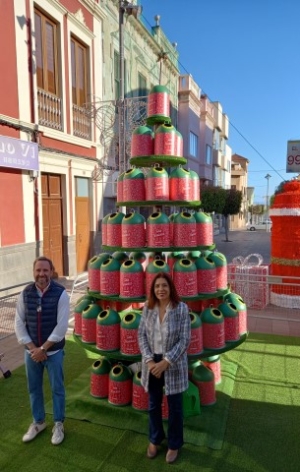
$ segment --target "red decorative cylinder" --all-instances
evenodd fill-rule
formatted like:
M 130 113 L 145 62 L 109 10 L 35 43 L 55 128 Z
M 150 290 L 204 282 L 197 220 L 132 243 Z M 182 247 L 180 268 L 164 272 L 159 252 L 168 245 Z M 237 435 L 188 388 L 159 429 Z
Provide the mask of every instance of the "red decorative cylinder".
M 190 176 L 190 200 L 191 202 L 196 201 L 200 201 L 200 180 L 198 175 L 195 171 L 191 170 L 189 170 Z
M 195 260 L 195 264 L 197 269 L 197 285 L 199 294 L 205 294 L 214 293 L 217 291 L 216 284 L 216 267 L 214 261 L 209 257 L 200 256 Z
M 92 292 L 99 293 L 100 291 L 100 269 L 101 265 L 104 261 L 109 259 L 111 257 L 109 253 L 102 253 L 100 254 L 95 256 L 91 259 L 89 260 L 88 265 L 88 277 L 89 291 Z
M 122 172 L 119 176 L 117 182 L 117 202 L 121 202 L 125 201 L 123 199 L 123 181 L 125 172 Z
M 143 297 L 145 293 L 144 280 L 145 278 L 143 268 L 140 262 L 133 259 L 129 259 L 123 263 L 120 270 L 120 296 L 123 298 L 138 298 Z
M 183 211 L 174 218 L 173 227 L 174 236 L 173 237 L 173 245 L 176 247 L 196 247 L 196 221 L 193 215 L 187 211 Z
M 224 317 L 225 337 L 225 342 L 231 342 L 239 340 L 240 336 L 239 331 L 239 316 L 238 311 L 233 303 L 229 301 L 223 301 L 218 307 Z
M 119 314 L 114 310 L 108 307 L 106 310 L 102 310 L 98 315 L 97 319 L 96 334 L 96 342 L 97 348 L 103 351 L 114 351 L 120 349 L 120 324 L 121 320 Z
M 74 315 L 74 334 L 78 336 L 82 336 L 82 314 L 83 310 L 87 308 L 90 304 L 94 303 L 95 299 L 89 296 L 85 297 L 87 298 L 84 297 L 79 300 L 74 308 L 73 317 Z
M 190 193 L 190 175 L 189 171 L 181 167 L 176 167 L 171 173 L 169 177 L 169 188 L 170 200 L 175 201 L 189 201 Z
M 173 280 L 177 290 L 179 296 L 188 297 L 193 297 L 198 295 L 197 288 L 197 271 L 196 266 L 190 259 L 184 258 L 177 261 L 176 262 L 173 267 Z
M 138 126 L 132 134 L 131 145 L 131 157 L 142 156 L 146 156 L 153 155 L 154 151 L 154 140 L 153 133 L 151 129 L 145 126 Z
M 216 251 L 215 251 L 211 253 L 209 257 L 214 261 L 216 268 L 216 276 L 217 290 L 225 290 L 228 286 L 227 264 L 227 261 L 225 255 Z
M 111 367 L 109 360 L 104 357 L 95 361 L 92 366 L 90 378 L 90 393 L 93 397 L 100 398 L 107 398 L 109 390 L 108 386 L 109 382 L 109 374 Z
M 122 221 L 122 244 L 123 248 L 143 248 L 146 244 L 146 231 L 145 229 L 146 225 L 145 218 L 141 214 L 131 211 L 125 215 Z
M 149 216 L 147 220 L 146 233 L 147 247 L 170 247 L 170 229 L 168 216 L 161 212 L 158 211 L 153 213 Z
M 200 399 L 200 404 L 203 406 L 208 406 L 212 405 L 216 403 L 216 396 L 214 374 L 212 371 L 202 364 L 201 364 L 195 368 L 193 372 L 192 379 L 193 383 L 198 387 Z
M 224 300 L 229 302 L 233 304 L 237 310 L 238 311 L 239 323 L 239 334 L 242 335 L 247 333 L 248 329 L 247 324 L 248 326 L 247 319 L 247 307 L 244 301 L 241 296 L 235 293 L 230 293 L 226 295 L 225 294 Z
M 161 167 L 155 167 L 150 169 L 146 177 L 146 201 L 166 200 L 170 199 L 169 198 L 169 179 L 167 171 Z
M 141 201 L 145 200 L 145 180 L 143 172 L 137 168 L 128 169 L 124 174 L 123 183 L 123 202 Z
M 121 247 L 122 245 L 122 221 L 125 215 L 121 212 L 115 212 L 110 214 L 107 220 L 106 230 L 107 234 L 106 238 L 107 242 L 107 246 L 117 247 Z
M 130 404 L 132 400 L 132 374 L 129 368 L 121 364 L 116 364 L 111 370 L 109 376 L 109 389 L 108 402 L 114 405 L 118 406 L 122 406 Z
M 159 118 L 163 120 L 165 118 L 169 118 L 170 114 L 170 101 L 169 92 L 166 86 L 160 85 L 155 85 L 151 90 L 148 97 L 147 108 L 147 112 L 148 118 Z
M 141 384 L 141 371 L 139 371 L 134 374 L 133 380 L 132 397 L 132 407 L 138 410 L 145 411 L 149 410 L 148 409 L 149 400 L 149 396 L 148 392 L 146 392 Z
M 130 311 L 122 318 L 120 328 L 120 349 L 122 354 L 127 355 L 139 355 L 140 351 L 138 341 L 138 329 L 140 321 L 141 316 L 139 312 Z
M 189 346 L 187 352 L 188 355 L 193 355 L 200 354 L 203 350 L 203 339 L 202 324 L 200 316 L 196 313 L 190 312 L 191 326 L 191 338 Z
M 172 124 L 166 124 L 161 125 L 157 128 L 155 132 L 154 145 L 154 155 L 159 155 L 176 156 L 177 149 L 177 137 L 176 130 Z
M 204 365 L 208 368 L 214 373 L 214 377 L 215 385 L 216 385 L 220 384 L 222 379 L 221 376 L 221 368 L 220 355 L 215 355 L 217 356 L 212 356 L 202 360 L 203 364 Z
M 93 303 L 89 305 L 82 312 L 82 343 L 88 343 L 92 344 L 96 343 L 96 320 L 98 315 L 102 308 L 98 305 Z
M 111 258 L 105 261 L 101 264 L 100 271 L 100 280 L 101 294 L 109 296 L 120 296 L 120 265 L 119 261 L 111 257 Z
M 219 349 L 224 348 L 225 344 L 225 332 L 224 319 L 223 315 L 219 309 L 210 307 L 205 309 L 201 314 L 202 325 L 203 329 L 203 341 L 204 349 Z
M 201 211 L 193 213 L 196 221 L 196 240 L 197 246 L 209 246 L 213 245 L 213 222 L 211 216 Z
M 102 244 L 103 246 L 107 245 L 107 222 L 110 215 L 111 214 L 108 214 L 104 216 L 101 223 L 101 236 Z

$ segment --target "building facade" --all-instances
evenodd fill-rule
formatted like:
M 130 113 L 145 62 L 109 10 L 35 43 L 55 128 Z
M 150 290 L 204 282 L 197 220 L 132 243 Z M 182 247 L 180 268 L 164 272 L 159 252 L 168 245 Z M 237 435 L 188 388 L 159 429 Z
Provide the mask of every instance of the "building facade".
M 57 274 L 72 276 L 86 270 L 89 257 L 101 251 L 101 220 L 115 205 L 115 183 L 118 173 L 118 150 L 115 146 L 118 136 L 116 120 L 110 126 L 104 123 L 112 118 L 110 112 L 97 113 L 98 108 L 109 109 L 113 102 L 113 116 L 117 114 L 116 104 L 118 100 L 120 75 L 119 64 L 119 0 L 0 0 L 0 9 L 6 13 L 0 17 L 1 56 L 2 70 L 0 82 L 0 282 L 2 287 L 11 286 L 32 279 L 32 261 L 38 256 L 44 254 L 53 260 Z M 158 23 L 148 30 L 141 19 L 125 14 L 124 37 L 125 99 L 136 99 L 148 92 L 152 86 L 160 82 L 170 88 L 174 117 L 177 113 L 178 56 L 176 50 L 167 39 Z M 109 127 L 112 131 L 108 142 L 102 141 Z M 163 50 L 169 53 L 162 56 Z
M 242 200 L 241 209 L 238 215 L 232 215 L 230 218 L 230 229 L 239 229 L 244 228 L 248 220 L 249 216 L 249 206 L 248 179 L 248 170 L 249 160 L 246 158 L 237 154 L 232 154 L 231 173 L 231 187 L 242 192 Z

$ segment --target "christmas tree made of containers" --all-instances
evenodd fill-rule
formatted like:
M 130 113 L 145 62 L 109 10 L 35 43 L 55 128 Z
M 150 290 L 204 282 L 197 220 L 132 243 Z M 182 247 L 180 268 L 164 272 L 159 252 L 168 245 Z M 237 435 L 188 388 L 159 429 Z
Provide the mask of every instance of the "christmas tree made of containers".
M 140 353 L 137 338 L 138 328 L 143 305 L 149 292 L 152 280 L 158 272 L 166 272 L 171 275 L 181 299 L 187 303 L 190 309 L 191 327 L 191 342 L 188 350 L 190 387 L 184 395 L 185 415 L 199 414 L 201 405 L 210 405 L 216 402 L 216 384 L 221 382 L 220 354 L 236 347 L 246 339 L 247 333 L 246 307 L 240 296 L 229 291 L 227 280 L 227 264 L 225 256 L 216 250 L 213 240 L 213 223 L 210 215 L 200 210 L 200 182 L 197 173 L 183 167 L 188 162 L 183 156 L 183 143 L 182 136 L 171 123 L 169 94 L 166 87 L 159 85 L 152 88 L 148 98 L 146 125 L 137 127 L 132 136 L 130 167 L 119 176 L 117 191 L 117 206 L 119 210 L 105 216 L 102 222 L 102 248 L 104 252 L 93 257 L 88 263 L 89 291 L 75 307 L 75 337 L 83 347 L 99 354 L 99 359 L 94 362 L 91 368 L 90 392 L 93 397 L 108 399 L 109 403 L 117 406 L 129 405 L 138 410 L 147 410 L 148 398 L 140 383 Z M 164 416 L 167 417 L 167 404 L 164 397 Z

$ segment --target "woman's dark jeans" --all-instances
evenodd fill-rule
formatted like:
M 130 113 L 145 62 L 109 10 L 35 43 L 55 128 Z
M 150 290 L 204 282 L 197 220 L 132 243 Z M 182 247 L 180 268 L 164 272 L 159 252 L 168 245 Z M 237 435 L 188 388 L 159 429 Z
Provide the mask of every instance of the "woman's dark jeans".
M 163 425 L 162 414 L 163 386 L 164 388 L 164 374 L 158 379 L 150 373 L 149 380 L 149 439 L 152 444 L 159 445 L 164 440 L 165 436 Z M 169 413 L 168 420 L 168 448 L 174 450 L 179 449 L 183 444 L 183 408 L 182 393 L 172 395 L 168 395 L 167 397 Z M 162 359 L 162 355 L 155 355 L 154 361 L 158 362 Z

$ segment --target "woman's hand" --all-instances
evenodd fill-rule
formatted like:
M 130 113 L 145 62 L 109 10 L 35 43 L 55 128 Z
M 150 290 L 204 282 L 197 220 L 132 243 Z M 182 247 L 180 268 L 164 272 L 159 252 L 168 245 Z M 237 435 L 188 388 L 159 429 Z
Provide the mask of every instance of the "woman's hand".
M 151 374 L 155 376 L 156 378 L 160 378 L 163 372 L 166 371 L 169 366 L 169 363 L 164 359 L 163 358 L 160 362 L 156 363 L 152 361 L 148 364 Z

